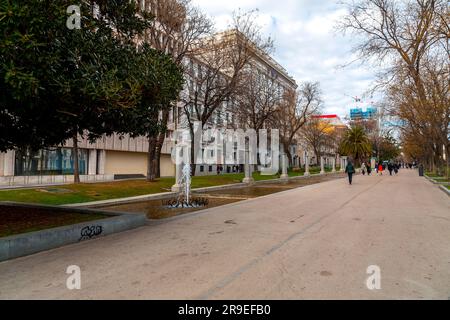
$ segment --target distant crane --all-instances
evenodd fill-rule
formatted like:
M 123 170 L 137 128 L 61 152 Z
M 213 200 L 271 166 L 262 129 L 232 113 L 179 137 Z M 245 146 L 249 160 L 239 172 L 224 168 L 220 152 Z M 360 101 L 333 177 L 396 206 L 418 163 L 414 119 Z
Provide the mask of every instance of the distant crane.
M 362 99 L 357 96 L 355 97 L 351 95 L 347 94 L 344 93 L 345 96 L 352 99 L 356 104 L 359 103 L 363 102 L 362 101 Z

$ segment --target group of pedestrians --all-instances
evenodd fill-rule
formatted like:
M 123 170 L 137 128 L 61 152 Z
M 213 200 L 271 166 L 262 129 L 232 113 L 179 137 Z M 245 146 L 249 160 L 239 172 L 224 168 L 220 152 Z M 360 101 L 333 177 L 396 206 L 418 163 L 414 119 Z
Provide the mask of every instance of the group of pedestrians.
M 361 166 L 361 172 L 364 176 L 367 173 L 368 176 L 370 176 L 372 172 L 372 168 L 370 164 L 368 163 L 363 162 Z
M 377 175 L 378 175 L 382 176 L 384 171 L 388 170 L 390 174 L 390 176 L 397 175 L 401 167 L 403 166 L 399 163 L 390 162 L 388 163 L 376 163 L 375 168 Z M 356 172 L 355 168 L 352 162 L 353 161 L 349 161 L 344 172 L 348 174 L 349 182 L 351 186 L 353 182 L 353 176 Z M 367 172 L 367 175 L 370 176 L 372 172 L 372 167 L 369 163 L 365 162 L 363 162 L 361 166 L 361 173 L 365 176 Z

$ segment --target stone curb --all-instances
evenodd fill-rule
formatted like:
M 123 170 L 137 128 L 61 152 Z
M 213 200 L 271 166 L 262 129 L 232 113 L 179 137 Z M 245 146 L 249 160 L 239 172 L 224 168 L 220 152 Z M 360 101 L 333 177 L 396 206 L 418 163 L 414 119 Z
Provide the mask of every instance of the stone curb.
M 439 182 L 440 181 L 435 180 L 427 175 L 424 175 L 424 176 L 427 180 L 435 185 L 438 185 L 440 190 L 444 192 L 449 196 L 450 196 L 450 191 L 446 186 Z
M 110 218 L 85 222 L 73 225 L 65 226 L 0 238 L 0 262 L 20 257 L 25 256 L 71 244 L 133 229 L 146 225 L 147 219 L 145 214 L 135 214 L 86 209 L 74 208 L 66 208 L 58 206 L 36 205 L 23 204 L 11 202 L 3 202 L 0 205 L 4 205 L 29 208 L 49 209 L 56 210 L 60 212 L 70 212 L 84 214 L 95 213 L 110 216 Z
M 450 190 L 444 186 L 442 185 L 441 184 L 439 188 L 449 196 L 450 196 Z
M 439 184 L 437 181 L 427 175 L 424 175 L 425 178 L 429 181 L 434 184 Z
M 426 178 L 426 179 L 434 184 L 439 185 L 444 185 L 444 186 L 450 183 L 442 181 L 440 181 L 430 177 L 426 175 L 423 176 Z

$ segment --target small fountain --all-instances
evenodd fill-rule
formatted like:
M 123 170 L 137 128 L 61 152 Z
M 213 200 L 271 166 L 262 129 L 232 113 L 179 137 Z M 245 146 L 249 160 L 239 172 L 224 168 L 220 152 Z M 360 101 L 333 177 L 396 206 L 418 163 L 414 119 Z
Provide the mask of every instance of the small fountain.
M 175 209 L 184 208 L 194 208 L 205 207 L 209 205 L 209 199 L 205 198 L 200 198 L 192 197 L 191 190 L 191 167 L 189 163 L 185 163 L 182 168 L 182 174 L 179 183 L 182 187 L 176 198 L 165 201 L 164 205 L 169 208 Z

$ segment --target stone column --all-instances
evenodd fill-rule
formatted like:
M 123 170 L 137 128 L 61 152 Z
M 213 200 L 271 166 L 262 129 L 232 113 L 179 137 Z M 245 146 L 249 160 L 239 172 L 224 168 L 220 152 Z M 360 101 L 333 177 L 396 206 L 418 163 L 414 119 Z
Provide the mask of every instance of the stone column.
M 98 174 L 101 175 L 105 175 L 105 171 L 106 157 L 106 150 L 100 150 L 100 151 L 98 155 Z
M 335 173 L 336 171 L 336 157 L 334 157 L 332 161 L 332 165 L 333 169 L 332 167 L 332 173 Z
M 95 149 L 91 149 L 89 150 L 88 169 L 88 175 L 96 175 L 97 173 L 97 150 Z
M 282 175 L 279 177 L 283 180 L 289 180 L 288 170 L 287 165 L 288 167 L 288 161 L 287 156 L 286 154 L 282 154 Z
M 309 165 L 309 156 L 307 152 L 305 155 L 305 171 L 304 176 L 310 176 Z
M 0 177 L 3 177 L 4 175 L 4 161 L 5 153 L 0 152 Z
M 345 171 L 344 160 L 341 156 L 340 161 L 340 171 L 343 172 Z
M 321 165 L 321 170 L 320 174 L 323 175 L 327 172 L 325 172 L 324 157 L 321 157 L 320 161 Z
M 247 144 L 249 143 L 246 143 L 245 152 L 245 166 L 244 164 L 245 178 L 243 179 L 243 183 L 245 183 L 249 184 L 254 183 L 254 179 L 252 175 L 250 163 L 249 164 L 250 160 L 249 147 Z
M 10 150 L 5 154 L 4 155 L 4 162 L 3 175 L 6 176 L 14 176 L 15 156 L 15 152 L 14 150 Z

